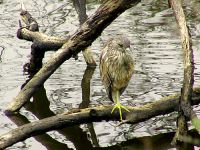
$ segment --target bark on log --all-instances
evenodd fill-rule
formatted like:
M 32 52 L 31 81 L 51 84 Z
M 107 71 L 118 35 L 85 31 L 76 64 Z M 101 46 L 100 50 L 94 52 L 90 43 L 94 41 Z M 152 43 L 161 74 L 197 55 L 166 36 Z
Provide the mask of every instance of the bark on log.
M 62 45 L 63 45 L 67 42 L 69 38 L 68 36 L 64 38 L 52 36 L 45 35 L 44 33 L 39 32 L 35 32 L 28 30 L 30 29 L 24 28 L 20 28 L 17 33 L 17 37 L 20 39 L 23 39 L 28 41 L 32 41 L 34 43 L 32 44 L 35 50 L 36 48 L 38 53 L 43 53 L 47 51 L 56 51 L 62 47 Z M 93 54 L 91 48 L 86 48 L 83 52 L 84 59 L 88 66 L 96 66 L 96 63 L 93 57 Z M 74 55 L 73 57 L 75 57 Z
M 175 134 L 174 132 L 170 132 L 162 134 L 160 134 L 152 136 L 147 136 L 136 138 L 130 139 L 114 145 L 106 147 L 99 147 L 98 142 L 97 144 L 93 143 L 93 145 L 92 145 L 85 132 L 83 132 L 80 128 L 81 132 L 77 132 L 77 128 L 79 128 L 76 126 L 69 127 L 67 127 L 63 129 L 57 131 L 64 136 L 67 140 L 71 141 L 74 145 L 76 150 L 82 150 L 84 146 L 88 148 L 88 150 L 121 150 L 123 146 L 124 147 L 130 146 L 133 147 L 137 147 L 137 150 L 143 150 L 148 147 L 149 149 L 149 143 L 152 147 L 152 149 L 168 149 L 174 147 L 169 143 L 171 143 L 173 135 Z M 72 150 L 65 144 L 61 143 L 55 139 L 54 139 L 50 136 L 46 134 L 41 134 L 43 135 L 34 136 L 35 139 L 49 150 L 56 150 L 54 149 L 61 150 Z M 197 146 L 200 146 L 200 136 L 195 130 L 191 130 L 189 134 L 191 135 L 183 138 L 185 142 L 190 143 Z M 28 119 L 24 116 L 23 116 L 19 114 L 12 116 L 11 118 L 9 117 L 16 125 L 21 126 L 21 125 L 29 123 Z M 91 139 L 92 141 L 92 136 Z
M 183 55 L 184 74 L 184 76 L 183 87 L 181 93 L 181 103 L 180 103 L 183 110 L 185 116 L 191 119 L 193 119 L 194 115 L 191 115 L 194 113 L 191 107 L 190 108 L 191 103 L 192 89 L 194 81 L 194 63 L 193 54 L 192 43 L 190 35 L 188 26 L 187 26 L 185 17 L 181 4 L 181 0 L 175 1 L 177 0 L 171 0 L 171 5 L 174 11 L 174 13 L 178 26 L 180 30 L 180 34 L 182 43 Z
M 172 7 L 177 24 L 180 31 L 181 41 L 183 53 L 184 76 L 183 85 L 181 90 L 181 94 L 179 106 L 179 115 L 177 119 L 177 130 L 173 140 L 173 143 L 177 145 L 177 149 L 183 149 L 187 146 L 186 144 L 181 142 L 180 137 L 183 136 L 187 136 L 188 127 L 186 119 L 187 120 L 188 115 L 187 112 L 187 108 L 183 106 L 189 106 L 189 108 L 191 107 L 190 104 L 192 102 L 190 102 L 192 90 L 193 82 L 193 67 L 191 63 L 193 63 L 192 51 L 191 46 L 190 40 L 189 33 L 186 22 L 184 12 L 183 12 L 181 0 L 170 0 L 170 6 Z M 192 148 L 187 148 L 190 149 Z
M 79 30 L 77 30 L 63 46 L 54 55 L 26 85 L 13 100 L 9 105 L 5 111 L 7 113 L 12 113 L 19 110 L 31 97 L 35 91 L 37 91 L 40 86 L 46 81 L 63 62 L 71 58 L 72 55 L 74 55 L 78 53 L 83 49 L 84 49 L 92 44 L 92 43 L 112 21 L 116 18 L 122 13 L 129 8 L 130 8 L 140 2 L 142 0 L 108 0 L 98 8 L 94 15 L 88 18 L 86 22 L 81 26 Z
M 35 32 L 28 30 L 30 29 L 24 28 L 20 28 L 22 29 L 19 29 L 17 33 L 17 37 L 20 39 L 23 39 L 28 41 L 32 41 L 33 43 L 33 44 L 37 45 L 38 48 L 44 51 L 55 51 L 63 46 L 63 44 L 67 42 L 69 38 L 70 37 L 63 38 L 51 36 L 48 36 L 40 32 Z
M 119 112 L 117 111 L 111 114 L 112 106 L 100 106 L 100 107 L 81 109 L 77 111 L 73 111 L 68 113 L 62 114 L 47 118 L 37 121 L 21 126 L 16 129 L 14 129 L 9 132 L 5 134 L 0 136 L 0 149 L 3 149 L 16 143 L 32 136 L 33 136 L 44 133 L 48 131 L 58 129 L 64 127 L 76 125 L 85 123 L 94 122 L 99 122 L 103 120 L 119 120 Z M 130 112 L 124 111 L 123 114 L 123 118 L 129 121 L 126 123 L 138 123 L 138 122 L 147 120 L 158 115 L 163 115 L 171 112 L 177 109 L 179 101 L 180 94 L 174 94 L 176 95 L 169 96 L 164 98 L 159 101 L 142 106 L 134 107 L 129 107 L 127 108 L 131 111 Z M 192 101 L 194 105 L 200 103 L 200 87 L 194 89 L 193 93 L 193 97 Z
M 21 18 L 26 25 L 26 28 L 30 30 L 31 31 L 39 31 L 39 27 L 37 22 L 26 9 L 24 4 L 21 0 L 21 13 L 20 14 Z M 20 24 L 21 26 L 21 21 Z
M 67 40 L 63 40 L 59 38 L 55 37 L 47 37 L 46 35 L 42 34 L 39 33 L 39 26 L 35 18 L 32 17 L 32 16 L 26 9 L 23 2 L 21 4 L 21 14 L 20 12 L 21 20 L 20 19 L 19 22 L 19 26 L 20 28 L 17 33 L 18 38 L 21 39 L 31 40 L 33 42 L 31 46 L 31 55 L 29 63 L 27 63 L 23 66 L 24 70 L 24 72 L 28 72 L 30 74 L 34 74 L 38 72 L 38 71 L 42 66 L 42 61 L 44 57 L 45 53 L 45 51 L 51 50 L 55 50 L 59 49 Z M 22 30 L 23 28 L 28 30 L 25 31 L 33 31 L 31 32 L 22 32 Z M 24 26 L 26 27 L 22 27 L 21 19 L 23 22 L 26 25 Z M 40 36 L 38 37 L 37 35 L 39 34 Z M 60 44 L 61 41 L 63 44 Z M 33 38 L 32 36 L 30 35 L 33 35 Z M 34 38 L 35 35 L 36 38 Z M 30 33 L 32 34 L 28 34 L 29 33 Z
M 182 44 L 183 56 L 184 74 L 183 87 L 182 89 L 181 102 L 188 103 L 190 103 L 192 93 L 192 89 L 194 81 L 194 62 L 193 57 L 192 42 L 190 36 L 188 27 L 186 21 L 185 17 L 181 4 L 181 0 L 171 0 L 171 5 L 174 11 L 174 13 L 180 32 L 181 40 Z M 186 116 L 188 115 L 186 114 L 185 114 Z

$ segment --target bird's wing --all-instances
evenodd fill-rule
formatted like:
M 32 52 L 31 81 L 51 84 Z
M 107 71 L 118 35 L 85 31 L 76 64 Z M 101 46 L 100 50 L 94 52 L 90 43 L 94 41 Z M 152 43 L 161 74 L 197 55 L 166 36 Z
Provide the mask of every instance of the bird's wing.
M 113 82 L 111 77 L 109 73 L 109 67 L 107 63 L 108 59 L 107 58 L 107 51 L 108 47 L 105 47 L 102 51 L 101 55 L 100 56 L 100 73 L 102 81 L 102 82 L 104 85 L 107 93 L 110 100 L 113 101 L 112 94 L 112 82 Z

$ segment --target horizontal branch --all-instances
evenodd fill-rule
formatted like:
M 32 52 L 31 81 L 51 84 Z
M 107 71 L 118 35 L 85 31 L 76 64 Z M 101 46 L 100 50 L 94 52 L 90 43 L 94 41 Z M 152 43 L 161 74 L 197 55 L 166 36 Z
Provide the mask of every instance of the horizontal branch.
M 82 124 L 92 122 L 99 122 L 103 120 L 110 121 L 119 120 L 119 112 L 117 111 L 111 114 L 112 106 L 101 106 L 97 107 L 84 109 L 82 109 L 75 111 L 66 113 L 47 118 L 37 121 L 24 125 L 12 130 L 4 135 L 0 136 L 0 149 L 2 149 L 12 145 L 18 142 L 26 139 L 32 136 L 33 136 L 64 127 Z M 128 123 L 137 123 L 141 121 L 144 121 L 153 117 L 160 115 L 163 115 L 172 112 L 177 109 L 179 101 L 180 95 L 181 94 L 174 94 L 176 95 L 169 96 L 162 99 L 153 103 L 147 104 L 142 106 L 134 107 L 126 107 L 131 111 L 129 112 L 124 111 L 123 114 L 123 118 L 127 120 L 125 121 Z M 192 103 L 196 104 L 200 103 L 200 87 L 194 89 Z
M 32 41 L 35 46 L 36 44 L 38 48 L 44 51 L 57 50 L 62 47 L 62 45 L 68 41 L 69 37 L 64 38 L 51 36 L 48 36 L 43 33 L 36 31 L 38 32 L 35 32 L 31 31 L 26 28 L 20 28 L 17 33 L 17 37 L 20 39 L 23 39 L 28 41 Z

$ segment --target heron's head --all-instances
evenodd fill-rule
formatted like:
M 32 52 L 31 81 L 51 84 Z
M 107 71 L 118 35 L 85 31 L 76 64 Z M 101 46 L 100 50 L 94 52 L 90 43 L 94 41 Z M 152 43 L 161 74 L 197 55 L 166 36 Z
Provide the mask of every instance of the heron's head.
M 116 36 L 118 37 L 114 38 L 115 43 L 118 48 L 117 49 L 124 52 L 128 49 L 130 49 L 130 41 L 126 36 L 122 35 L 119 35 L 121 36 Z

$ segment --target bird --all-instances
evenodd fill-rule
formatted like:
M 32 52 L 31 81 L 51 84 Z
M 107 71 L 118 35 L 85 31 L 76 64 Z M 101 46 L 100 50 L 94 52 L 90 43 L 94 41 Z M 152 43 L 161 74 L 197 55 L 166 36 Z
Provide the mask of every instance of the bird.
M 130 47 L 130 40 L 124 35 L 118 35 L 113 38 L 111 38 L 106 42 L 104 46 L 101 50 L 100 57 L 100 61 L 99 65 L 100 73 L 101 80 L 106 90 L 108 97 L 111 101 L 115 103 L 115 104 L 111 112 L 112 114 L 117 107 L 119 109 L 120 119 L 122 122 L 122 109 L 123 109 L 129 112 L 129 110 L 124 106 L 120 103 L 120 97 L 125 90 L 133 74 L 134 70 L 134 59 L 133 59 Z

